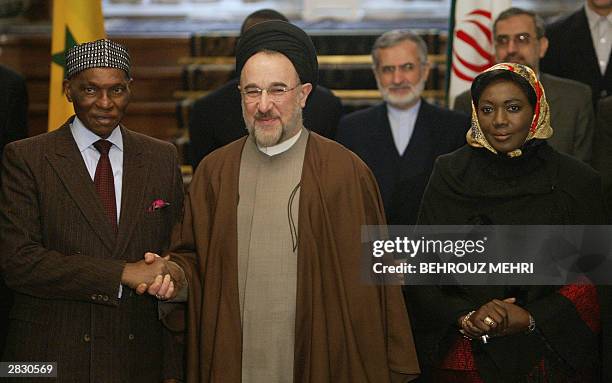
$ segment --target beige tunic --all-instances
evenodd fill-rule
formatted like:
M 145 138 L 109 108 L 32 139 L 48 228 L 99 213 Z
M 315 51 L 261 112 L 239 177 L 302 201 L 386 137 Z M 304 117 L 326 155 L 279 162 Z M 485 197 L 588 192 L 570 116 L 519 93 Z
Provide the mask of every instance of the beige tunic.
M 383 207 L 374 176 L 358 157 L 337 143 L 310 132 L 303 162 L 299 201 L 299 230 L 296 302 L 295 308 L 294 383 L 381 383 L 404 382 L 414 377 L 419 371 L 410 324 L 399 286 L 387 286 L 361 283 L 363 275 L 361 225 L 385 225 Z M 238 219 L 240 164 L 247 136 L 206 156 L 194 174 L 185 206 L 182 222 L 175 232 L 174 241 L 169 254 L 185 271 L 189 285 L 186 337 L 187 383 L 242 383 L 242 329 L 238 271 Z M 184 319 L 185 313 L 176 310 L 177 323 Z
M 297 272 L 297 235 L 299 188 L 308 133 L 304 130 L 296 143 L 288 150 L 272 157 L 259 151 L 252 137 L 246 140 L 241 158 L 239 184 L 239 202 L 237 212 L 238 250 L 238 276 L 242 330 L 242 383 L 256 383 L 293 382 L 293 374 Z

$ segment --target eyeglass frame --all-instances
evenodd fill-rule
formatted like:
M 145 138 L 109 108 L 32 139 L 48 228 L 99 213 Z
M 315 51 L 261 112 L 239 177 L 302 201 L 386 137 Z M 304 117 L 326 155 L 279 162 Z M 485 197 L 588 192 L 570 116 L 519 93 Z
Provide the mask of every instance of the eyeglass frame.
M 496 36 L 494 40 L 496 46 L 506 47 L 512 39 L 515 45 L 521 46 L 525 46 L 529 45 L 534 37 L 535 37 L 535 41 L 540 40 L 543 36 L 532 36 L 529 32 L 526 32 L 513 35 L 500 35 Z M 504 42 L 499 42 L 500 38 L 505 38 L 508 39 Z
M 256 95 L 252 95 L 248 94 L 246 90 L 239 85 L 236 87 L 243 96 L 246 103 L 252 103 L 256 102 L 261 99 L 264 90 L 271 99 L 276 102 L 282 101 L 285 96 L 290 92 L 294 90 L 303 84 L 298 82 L 294 87 L 289 87 L 286 85 L 272 85 L 267 88 L 253 87 L 252 91 L 256 91 Z M 282 88 L 282 93 L 274 95 L 270 93 L 270 89 L 275 87 Z M 247 88 L 251 88 L 250 86 Z

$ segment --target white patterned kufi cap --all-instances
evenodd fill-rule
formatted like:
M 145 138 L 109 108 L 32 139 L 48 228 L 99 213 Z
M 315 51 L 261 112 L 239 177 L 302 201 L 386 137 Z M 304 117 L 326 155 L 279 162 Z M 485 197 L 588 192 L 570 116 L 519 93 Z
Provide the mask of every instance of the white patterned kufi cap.
M 130 78 L 130 57 L 126 48 L 120 44 L 107 39 L 98 40 L 77 45 L 69 49 L 65 54 L 66 64 L 66 78 L 69 79 L 84 70 L 91 68 L 115 68 L 124 70 Z

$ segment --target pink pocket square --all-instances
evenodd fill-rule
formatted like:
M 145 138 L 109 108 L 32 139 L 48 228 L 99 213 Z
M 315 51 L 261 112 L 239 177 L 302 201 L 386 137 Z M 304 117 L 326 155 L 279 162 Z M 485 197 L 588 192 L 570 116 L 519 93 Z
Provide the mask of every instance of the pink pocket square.
M 167 207 L 171 204 L 167 202 L 162 199 L 155 199 L 148 208 L 147 211 L 149 212 L 153 212 Z

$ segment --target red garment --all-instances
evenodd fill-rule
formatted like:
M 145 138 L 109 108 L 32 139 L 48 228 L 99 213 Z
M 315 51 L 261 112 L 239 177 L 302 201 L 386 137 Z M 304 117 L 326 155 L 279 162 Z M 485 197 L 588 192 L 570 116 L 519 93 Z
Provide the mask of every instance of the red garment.
M 601 328 L 600 311 L 596 287 L 592 285 L 579 285 L 573 284 L 562 287 L 559 292 L 573 303 L 580 317 L 594 333 L 599 333 Z
M 473 351 L 471 341 L 458 335 L 456 341 L 450 348 L 439 368 L 434 374 L 434 381 L 439 382 L 484 383 L 479 374 L 476 367 L 472 352 Z M 588 284 L 573 284 L 562 287 L 558 292 L 572 302 L 581 318 L 594 333 L 599 333 L 601 328 L 600 311 L 597 294 L 595 286 Z M 542 359 L 539 364 L 534 368 L 534 373 L 542 377 L 546 377 L 546 371 Z

